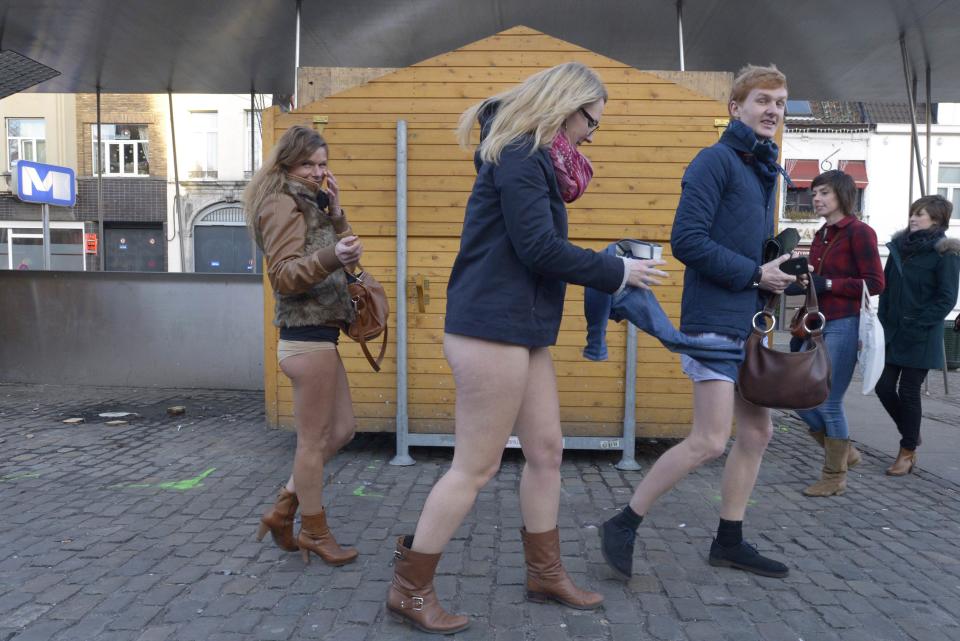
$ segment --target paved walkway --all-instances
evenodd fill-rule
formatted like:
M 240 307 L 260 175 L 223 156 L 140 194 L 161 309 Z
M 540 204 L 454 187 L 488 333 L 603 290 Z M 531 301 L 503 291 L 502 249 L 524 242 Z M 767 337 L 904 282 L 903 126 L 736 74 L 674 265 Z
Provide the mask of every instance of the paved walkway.
M 294 445 L 293 434 L 264 429 L 259 392 L 0 386 L 0 640 L 246 640 L 279 639 L 383 640 L 431 638 L 384 617 L 382 602 L 392 570 L 389 564 L 393 537 L 411 531 L 430 487 L 449 464 L 450 450 L 415 449 L 416 467 L 389 467 L 392 442 L 385 436 L 361 436 L 329 465 L 328 512 L 337 536 L 361 549 L 358 563 L 335 569 L 253 541 L 258 518 L 287 474 Z M 787 580 L 768 579 L 708 566 L 704 559 L 718 515 L 720 462 L 702 468 L 663 499 L 641 528 L 634 577 L 628 584 L 614 579 L 601 560 L 595 526 L 624 503 L 641 474 L 616 471 L 614 453 L 568 452 L 563 463 L 562 534 L 564 562 L 577 581 L 606 594 L 606 609 L 592 614 L 525 602 L 517 488 L 522 458 L 508 450 L 501 473 L 486 488 L 440 564 L 437 587 L 444 604 L 474 617 L 474 625 L 455 639 L 532 640 L 879 641 L 960 639 L 960 487 L 927 470 L 898 480 L 882 475 L 893 451 L 868 445 L 845 497 L 814 500 L 799 493 L 814 477 L 819 457 L 814 445 L 790 417 L 780 417 L 747 520 L 748 538 L 792 567 Z M 934 442 L 927 436 L 923 449 L 956 457 L 957 439 Z M 855 433 L 884 429 L 893 427 L 858 411 Z M 133 411 L 141 415 L 125 425 L 107 426 L 103 411 Z M 665 445 L 640 443 L 637 458 L 646 470 Z M 186 405 L 185 416 L 167 417 L 167 406 Z M 87 422 L 69 427 L 62 419 L 82 415 Z M 956 413 L 950 410 L 945 429 L 956 430 Z

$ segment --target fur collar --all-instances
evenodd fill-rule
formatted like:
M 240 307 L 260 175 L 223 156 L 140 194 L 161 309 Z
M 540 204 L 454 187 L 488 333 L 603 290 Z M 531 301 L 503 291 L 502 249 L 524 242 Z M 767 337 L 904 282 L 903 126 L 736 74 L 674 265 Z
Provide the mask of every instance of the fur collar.
M 315 198 L 321 187 L 320 183 L 286 173 L 284 176 L 284 186 L 290 193 L 304 196 L 311 199 Z
M 960 255 L 960 239 L 945 237 L 935 243 L 934 248 L 940 255 L 951 254 Z M 908 234 L 909 230 L 905 229 L 897 232 L 891 237 L 891 243 L 896 245 L 901 238 Z
M 955 238 L 945 237 L 936 243 L 935 248 L 938 253 L 942 255 L 949 254 L 960 255 L 960 239 Z

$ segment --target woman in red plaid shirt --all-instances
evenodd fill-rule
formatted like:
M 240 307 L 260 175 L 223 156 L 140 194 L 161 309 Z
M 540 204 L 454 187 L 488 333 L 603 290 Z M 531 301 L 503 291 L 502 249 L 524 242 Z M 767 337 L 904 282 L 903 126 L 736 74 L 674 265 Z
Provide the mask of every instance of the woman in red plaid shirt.
M 815 409 L 796 412 L 809 427 L 811 436 L 825 448 L 825 459 L 821 479 L 803 491 L 807 496 L 830 496 L 845 492 L 847 468 L 860 462 L 860 455 L 850 442 L 848 422 L 843 409 L 843 398 L 851 380 L 857 359 L 862 288 L 865 281 L 871 295 L 878 295 L 884 289 L 884 278 L 875 230 L 855 216 L 856 185 L 850 176 L 837 169 L 820 174 L 812 183 L 814 212 L 825 219 L 825 224 L 817 231 L 810 250 L 809 261 L 813 271 L 810 275 L 819 298 L 819 307 L 827 321 L 823 332 L 832 367 L 832 383 L 829 398 Z

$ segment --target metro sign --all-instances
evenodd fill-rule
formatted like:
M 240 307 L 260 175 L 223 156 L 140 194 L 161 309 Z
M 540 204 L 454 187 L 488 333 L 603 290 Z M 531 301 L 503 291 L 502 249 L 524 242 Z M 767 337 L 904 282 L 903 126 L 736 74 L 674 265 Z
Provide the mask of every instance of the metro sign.
M 72 168 L 44 164 L 20 159 L 16 164 L 12 177 L 12 190 L 21 201 L 59 206 L 71 207 L 75 205 L 76 195 L 76 185 L 75 174 Z

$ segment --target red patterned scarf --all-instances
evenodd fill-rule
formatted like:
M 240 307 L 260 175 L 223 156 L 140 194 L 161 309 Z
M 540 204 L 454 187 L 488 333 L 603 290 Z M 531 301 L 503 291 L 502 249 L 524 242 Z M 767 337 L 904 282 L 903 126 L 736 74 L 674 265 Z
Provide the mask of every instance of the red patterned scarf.
M 589 160 L 570 143 L 563 131 L 559 131 L 555 137 L 550 149 L 550 153 L 562 198 L 567 203 L 573 202 L 585 192 L 593 174 L 592 166 Z

